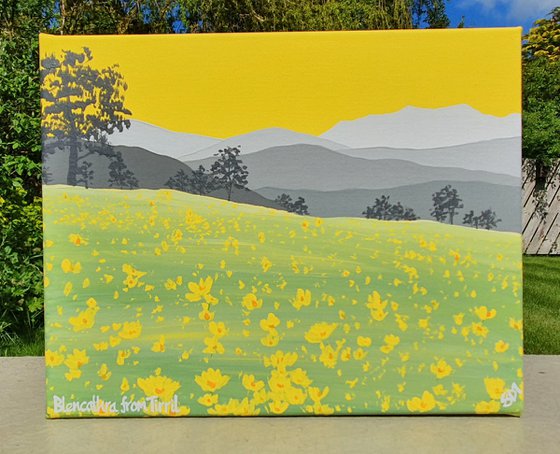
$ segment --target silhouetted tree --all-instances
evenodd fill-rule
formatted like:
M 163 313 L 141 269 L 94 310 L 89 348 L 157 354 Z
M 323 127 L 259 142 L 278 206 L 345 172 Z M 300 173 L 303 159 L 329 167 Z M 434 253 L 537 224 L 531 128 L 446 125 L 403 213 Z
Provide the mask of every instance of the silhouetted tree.
M 365 208 L 367 209 L 362 213 L 367 219 L 391 220 L 391 210 L 392 206 L 390 202 L 389 203 L 390 196 L 383 195 L 379 198 L 376 198 L 374 204 Z
M 502 221 L 501 219 L 498 219 L 496 213 L 490 209 L 483 210 L 479 216 L 478 224 L 481 228 L 489 230 L 496 228 L 498 223 Z
M 85 46 L 80 54 L 65 50 L 60 57 L 52 55 L 41 60 L 43 111 L 42 131 L 44 139 L 46 154 L 54 153 L 57 149 L 69 151 L 67 181 L 68 185 L 76 185 L 81 161 L 94 153 L 109 157 L 115 156 L 113 150 L 107 143 L 107 135 L 130 127 L 130 121 L 125 118 L 132 113 L 124 106 L 124 93 L 127 87 L 117 65 L 101 68 L 94 68 L 91 64 L 94 55 Z
M 287 194 L 283 193 L 274 200 L 289 212 L 301 215 L 309 215 L 308 208 L 304 198 L 300 197 L 295 201 L 293 201 L 292 197 Z
M 404 207 L 400 202 L 398 202 L 392 206 L 390 215 L 392 220 L 416 220 L 420 218 L 415 214 L 413 209 L 408 207 Z
M 192 171 L 190 175 L 186 173 L 182 168 L 172 177 L 164 184 L 172 189 L 200 195 L 205 195 L 217 188 L 216 180 L 213 174 L 206 172 L 206 170 L 201 164 L 198 169 Z
M 169 178 L 165 185 L 166 186 L 173 189 L 185 192 L 189 192 L 190 185 L 189 176 L 183 169 L 180 169 L 174 176 Z
M 463 224 L 468 225 L 472 227 L 485 229 L 490 230 L 497 228 L 497 224 L 503 220 L 498 219 L 496 213 L 490 208 L 482 211 L 478 216 L 474 216 L 474 211 L 472 210 L 464 216 L 463 220 Z
M 242 161 L 239 157 L 240 151 L 238 147 L 227 147 L 227 148 L 220 150 L 214 155 L 218 157 L 211 167 L 211 172 L 213 175 L 218 186 L 225 189 L 227 194 L 227 199 L 229 202 L 234 188 L 242 189 L 246 187 L 248 174 L 247 166 L 243 165 Z
M 449 223 L 453 224 L 454 217 L 457 213 L 458 210 L 463 208 L 462 200 L 459 196 L 457 190 L 450 185 L 448 185 L 432 195 L 433 205 L 434 207 L 430 214 L 439 222 L 444 222 L 449 217 Z
M 85 188 L 88 189 L 90 185 L 93 180 L 94 172 L 92 168 L 92 163 L 84 160 L 78 169 L 76 184 L 83 183 Z
M 118 152 L 115 152 L 115 156 L 111 158 L 111 162 L 109 165 L 109 185 L 112 187 L 116 186 L 121 189 L 128 188 L 130 189 L 139 187 L 138 181 L 133 172 L 129 170 L 122 157 L 122 153 Z
M 198 168 L 193 170 L 191 175 L 188 179 L 190 187 L 190 192 L 201 195 L 205 195 L 211 192 L 216 189 L 217 185 L 216 179 L 212 173 L 207 172 L 204 166 L 200 165 Z
M 479 217 L 475 215 L 473 210 L 471 210 L 466 214 L 464 215 L 463 220 L 463 224 L 469 226 L 474 227 L 478 230 Z
M 374 205 L 366 207 L 366 210 L 362 213 L 366 218 L 384 220 L 415 220 L 420 219 L 415 214 L 413 209 L 408 207 L 403 206 L 400 202 L 393 204 L 390 201 L 390 196 L 383 195 L 379 198 L 376 198 Z

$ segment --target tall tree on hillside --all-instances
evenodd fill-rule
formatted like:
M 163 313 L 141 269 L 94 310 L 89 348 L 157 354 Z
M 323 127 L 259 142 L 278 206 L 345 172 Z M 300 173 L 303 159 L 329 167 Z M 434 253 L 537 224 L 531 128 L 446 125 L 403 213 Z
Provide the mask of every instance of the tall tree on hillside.
M 87 190 L 90 186 L 93 180 L 94 175 L 94 171 L 92 168 L 92 163 L 84 160 L 79 167 L 76 177 L 76 183 L 78 184 L 82 183 Z
M 117 65 L 97 69 L 92 66 L 93 55 L 87 47 L 80 53 L 65 51 L 59 56 L 52 55 L 41 60 L 43 109 L 43 120 L 42 125 L 46 154 L 53 153 L 57 150 L 67 150 L 69 154 L 67 180 L 68 185 L 76 185 L 81 161 L 93 154 L 97 154 L 108 157 L 114 157 L 113 148 L 107 145 L 107 136 L 115 131 L 121 131 L 131 125 L 127 118 L 131 113 L 124 105 L 124 93 L 127 87 Z
M 496 212 L 490 209 L 483 210 L 478 217 L 478 224 L 481 228 L 489 230 L 496 228 L 498 223 L 503 221 L 497 217 Z
M 133 172 L 129 170 L 122 157 L 122 153 L 118 152 L 115 152 L 115 156 L 111 158 L 111 162 L 109 165 L 109 185 L 112 187 L 117 187 L 121 189 L 129 189 L 138 188 L 139 184 L 138 181 Z
M 365 208 L 367 209 L 362 213 L 367 219 L 391 220 L 391 213 L 392 205 L 389 200 L 390 196 L 382 195 L 380 198 L 376 198 L 374 204 Z
M 234 188 L 243 189 L 246 187 L 248 181 L 247 179 L 248 175 L 247 166 L 243 165 L 242 161 L 239 157 L 240 151 L 238 147 L 228 147 L 219 151 L 214 155 L 218 157 L 211 167 L 211 172 L 214 176 L 217 184 L 227 192 L 227 199 L 229 202 Z
M 458 191 L 450 185 L 448 185 L 432 195 L 433 207 L 431 214 L 438 222 L 445 222 L 448 218 L 450 224 L 453 224 L 454 218 L 458 211 L 463 208 L 462 200 L 459 196 Z

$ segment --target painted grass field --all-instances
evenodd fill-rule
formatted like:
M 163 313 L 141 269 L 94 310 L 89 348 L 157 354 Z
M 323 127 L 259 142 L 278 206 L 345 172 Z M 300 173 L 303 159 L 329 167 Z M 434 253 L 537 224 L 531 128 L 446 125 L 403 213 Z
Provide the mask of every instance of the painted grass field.
M 521 236 L 516 234 L 482 231 L 424 221 L 394 222 L 347 218 L 320 219 L 172 191 L 87 190 L 68 186 L 45 186 L 44 191 L 46 316 L 47 412 L 50 417 L 176 415 L 487 413 L 519 414 L 522 407 Z

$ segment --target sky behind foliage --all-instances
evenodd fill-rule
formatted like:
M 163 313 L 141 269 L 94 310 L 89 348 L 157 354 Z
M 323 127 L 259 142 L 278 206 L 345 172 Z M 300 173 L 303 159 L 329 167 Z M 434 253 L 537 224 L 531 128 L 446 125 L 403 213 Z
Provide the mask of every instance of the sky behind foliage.
M 553 8 L 559 4 L 559 0 L 451 0 L 447 5 L 447 11 L 451 21 L 451 26 L 454 27 L 461 21 L 461 17 L 465 16 L 465 26 L 470 27 L 491 27 L 514 26 L 522 26 L 524 33 L 527 33 L 532 26 L 535 20 L 546 16 Z

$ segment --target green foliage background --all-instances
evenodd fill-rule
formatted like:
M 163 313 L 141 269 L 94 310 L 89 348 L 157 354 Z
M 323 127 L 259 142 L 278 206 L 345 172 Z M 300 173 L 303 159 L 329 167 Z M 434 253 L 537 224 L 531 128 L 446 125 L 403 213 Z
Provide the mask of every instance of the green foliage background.
M 43 325 L 41 187 L 41 166 L 38 41 L 38 33 L 75 34 L 175 33 L 218 31 L 249 31 L 373 29 L 426 27 L 440 28 L 450 26 L 445 11 L 446 0 L 283 0 L 123 0 L 112 2 L 95 2 L 84 0 L 5 0 L 0 5 L 0 348 L 18 342 L 36 339 Z M 526 93 L 524 97 L 525 116 L 524 153 L 528 156 L 546 159 L 560 154 L 560 106 L 558 81 L 560 72 L 554 48 L 549 46 L 558 34 L 558 8 L 550 18 L 538 23 L 534 35 L 529 35 L 529 43 L 537 43 L 525 49 L 525 75 Z

